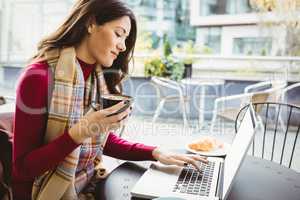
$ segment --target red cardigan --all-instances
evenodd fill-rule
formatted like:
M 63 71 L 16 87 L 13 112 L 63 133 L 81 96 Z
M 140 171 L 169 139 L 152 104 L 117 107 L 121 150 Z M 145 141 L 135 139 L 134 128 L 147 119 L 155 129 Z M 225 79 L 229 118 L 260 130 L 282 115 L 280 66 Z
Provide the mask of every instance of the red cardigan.
M 13 180 L 13 192 L 16 199 L 30 199 L 31 191 L 34 178 L 53 168 L 78 146 L 69 135 L 67 131 L 49 144 L 43 144 L 43 140 L 47 122 L 47 112 L 33 114 L 22 110 L 17 106 L 15 111 L 14 130 L 13 155 L 13 170 L 12 174 Z M 28 108 L 41 109 L 46 108 L 49 88 L 53 86 L 52 73 L 48 71 L 48 64 L 45 62 L 38 62 L 31 65 L 25 69 L 20 78 L 17 89 L 16 105 L 24 105 Z M 147 146 L 139 143 L 131 143 L 111 133 L 104 148 L 104 154 L 110 156 L 120 159 L 129 160 L 154 160 L 152 156 L 152 152 L 155 147 L 151 146 Z M 87 64 L 79 60 L 84 75 L 85 81 L 96 65 Z

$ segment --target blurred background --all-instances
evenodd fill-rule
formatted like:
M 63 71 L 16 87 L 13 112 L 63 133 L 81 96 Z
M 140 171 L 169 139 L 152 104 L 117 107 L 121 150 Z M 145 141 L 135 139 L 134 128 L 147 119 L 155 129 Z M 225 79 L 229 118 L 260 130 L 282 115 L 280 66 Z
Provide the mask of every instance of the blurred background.
M 186 110 L 188 119 L 198 119 L 201 104 L 210 112 L 203 114 L 204 119 L 212 119 L 215 101 L 219 97 L 243 93 L 246 87 L 259 82 L 275 80 L 286 81 L 288 85 L 300 81 L 300 62 L 299 15 L 300 3 L 296 0 L 127 0 L 126 2 L 133 10 L 138 20 L 138 37 L 135 50 L 135 61 L 131 66 L 128 79 L 124 82 L 125 93 L 136 97 L 136 107 L 134 114 L 138 115 L 153 116 L 159 105 L 162 91 L 151 80 L 152 76 L 164 77 L 175 81 L 183 87 L 183 93 L 191 99 Z M 18 77 L 30 57 L 34 54 L 38 42 L 46 35 L 54 31 L 67 14 L 75 0 L 0 0 L 0 95 L 9 95 L 14 96 Z M 180 102 L 171 102 L 164 105 L 159 116 L 175 118 L 182 118 L 182 112 L 179 106 Z M 182 78 L 204 79 L 211 81 L 206 84 L 182 84 Z M 164 96 L 175 94 L 169 87 L 163 89 Z
M 300 146 L 296 142 L 299 133 L 300 93 L 300 0 L 127 0 L 126 2 L 136 15 L 138 24 L 138 35 L 134 55 L 134 62 L 130 63 L 129 74 L 123 83 L 124 93 L 134 97 L 133 116 L 119 134 L 129 140 L 176 149 L 204 135 L 219 135 L 223 141 L 231 142 L 240 119 L 239 110 L 250 102 L 275 102 L 275 104 L 258 105 L 257 113 L 261 114 L 260 121 L 267 133 L 267 138 L 273 138 L 274 129 L 283 145 L 293 147 L 294 157 L 300 158 Z M 42 38 L 56 29 L 69 12 L 75 0 L 0 0 L 0 112 L 13 112 L 15 108 L 14 101 L 18 77 L 36 51 L 37 44 Z M 300 170 L 300 160 L 297 158 L 292 168 Z M 265 132 L 257 137 L 263 136 L 263 140 L 258 141 L 257 146 L 265 143 Z M 281 103 L 293 104 L 280 111 Z M 295 109 L 288 117 L 288 109 Z M 267 144 L 273 144 L 271 139 Z

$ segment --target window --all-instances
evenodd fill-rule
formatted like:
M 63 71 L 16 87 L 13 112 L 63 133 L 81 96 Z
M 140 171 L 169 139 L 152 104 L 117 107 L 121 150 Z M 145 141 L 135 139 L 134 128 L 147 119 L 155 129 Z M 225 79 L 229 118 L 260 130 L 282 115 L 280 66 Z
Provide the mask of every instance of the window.
M 41 1 L 23 0 L 8 1 L 0 0 L 0 79 L 0 94 L 14 94 L 14 88 L 18 77 L 21 72 L 22 67 L 26 65 L 28 60 L 33 56 L 36 51 L 37 43 L 46 35 L 54 31 L 57 26 L 65 17 L 68 10 L 71 6 L 73 0 L 64 1 L 60 0 L 45 0 Z
M 142 0 L 127 0 L 128 5 L 133 6 L 139 6 L 141 4 Z
M 203 16 L 217 15 L 232 14 L 236 14 L 247 13 L 252 12 L 252 9 L 250 5 L 249 0 L 200 0 L 200 15 Z
M 156 8 L 156 0 L 141 0 L 141 1 L 140 5 L 143 6 L 151 8 Z
M 189 7 L 190 0 L 131 0 L 127 2 L 133 10 L 138 19 L 138 24 L 143 25 L 139 27 L 139 31 L 153 32 L 152 37 L 155 45 L 158 39 L 162 36 L 163 33 L 167 33 L 170 38 L 174 39 L 174 41 L 189 40 L 195 40 L 195 28 L 190 25 L 190 11 L 189 13 L 190 5 Z M 159 26 L 155 26 L 158 22 L 163 25 Z
M 272 38 L 266 37 L 253 37 L 251 38 L 234 38 L 233 43 L 233 54 L 240 55 L 260 55 L 264 56 L 266 55 L 270 55 L 271 50 L 272 46 Z
M 235 14 L 248 13 L 252 11 L 252 9 L 250 5 L 249 0 L 227 0 L 226 9 L 226 13 L 231 14 Z
M 163 3 L 163 9 L 164 19 L 167 20 L 175 20 L 175 15 L 176 5 L 176 1 L 172 0 L 164 0 Z
M 199 31 L 200 31 L 199 35 L 203 37 L 203 44 L 207 47 L 212 50 L 212 53 L 216 54 L 220 53 L 221 45 L 221 27 L 211 27 L 207 28 L 200 28 Z

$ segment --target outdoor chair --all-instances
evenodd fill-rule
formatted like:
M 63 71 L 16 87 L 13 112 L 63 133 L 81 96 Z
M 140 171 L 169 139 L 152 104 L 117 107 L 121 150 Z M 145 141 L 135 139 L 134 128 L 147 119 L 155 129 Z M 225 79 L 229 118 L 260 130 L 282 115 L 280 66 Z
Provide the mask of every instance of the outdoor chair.
M 261 102 L 263 103 L 256 102 L 258 103 L 253 103 L 254 109 L 258 118 L 260 122 L 254 138 L 250 149 L 251 155 L 275 162 L 285 166 L 289 168 L 299 169 L 299 163 L 294 162 L 298 160 L 300 151 L 299 131 L 300 127 L 300 107 L 293 105 L 284 103 L 272 102 Z M 241 109 L 236 118 L 235 123 L 235 132 L 237 132 L 241 121 L 244 116 L 246 109 L 249 105 L 247 105 Z M 283 119 L 285 129 L 279 129 L 280 123 L 280 118 Z M 297 163 L 297 167 L 295 167 Z
M 291 85 L 290 85 L 282 90 L 282 91 L 279 97 L 279 102 L 284 103 L 292 104 L 293 105 L 300 106 L 300 83 L 296 83 Z M 284 130 L 285 128 L 284 122 L 281 116 L 279 116 L 280 127 L 281 126 Z
M 7 112 L 3 113 L 0 113 L 0 200 L 12 200 L 12 191 L 10 186 L 11 184 L 11 180 L 12 158 L 12 149 L 13 127 L 13 119 L 14 113 L 12 112 Z
M 10 185 L 11 185 L 12 151 L 13 126 L 14 113 L 15 105 L 14 101 L 15 99 L 14 97 L 4 96 L 0 96 L 0 200 L 12 200 L 12 191 Z
M 217 124 L 217 119 L 218 117 L 234 122 L 237 115 L 240 109 L 241 108 L 246 105 L 250 102 L 261 102 L 268 101 L 277 102 L 280 94 L 282 90 L 286 85 L 286 81 L 264 81 L 266 82 L 261 82 L 247 86 L 244 90 L 244 93 L 235 95 L 220 97 L 215 100 L 212 120 L 210 128 L 210 132 L 213 133 L 214 129 Z
M 295 105 L 300 106 L 300 82 L 293 84 L 283 89 L 280 96 L 281 102 L 287 103 Z
M 184 95 L 184 85 L 181 84 L 177 82 L 166 78 L 158 77 L 153 76 L 152 78 L 151 76 L 151 82 L 154 86 L 156 90 L 156 93 L 158 97 L 159 101 L 157 108 L 153 117 L 152 121 L 154 124 L 160 114 L 161 110 L 162 110 L 165 103 L 170 102 L 178 101 L 182 111 L 182 115 L 184 123 L 185 126 L 189 125 L 188 124 L 186 107 L 186 103 L 189 99 L 188 97 Z M 167 94 L 166 90 L 170 90 L 174 94 Z

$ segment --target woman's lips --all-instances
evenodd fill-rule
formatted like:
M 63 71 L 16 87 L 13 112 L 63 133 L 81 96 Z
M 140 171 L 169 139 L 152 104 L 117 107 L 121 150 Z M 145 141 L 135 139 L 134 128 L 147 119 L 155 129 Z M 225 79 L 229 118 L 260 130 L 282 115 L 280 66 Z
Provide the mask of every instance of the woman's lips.
M 118 54 L 114 52 L 111 52 L 114 58 L 117 58 Z

